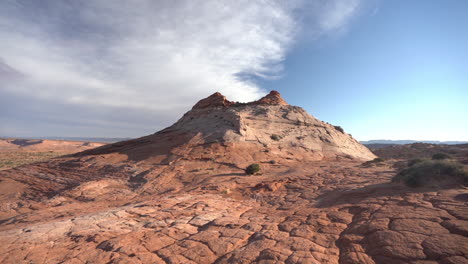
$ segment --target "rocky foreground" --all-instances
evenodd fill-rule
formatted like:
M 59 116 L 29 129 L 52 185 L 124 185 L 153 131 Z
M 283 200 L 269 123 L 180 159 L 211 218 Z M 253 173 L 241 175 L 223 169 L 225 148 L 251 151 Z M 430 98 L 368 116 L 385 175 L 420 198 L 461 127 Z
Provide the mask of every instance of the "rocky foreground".
M 460 186 L 445 188 L 411 188 L 390 181 L 396 172 L 390 161 L 376 166 L 361 166 L 364 161 L 374 159 L 374 155 L 346 133 L 305 113 L 302 109 L 288 105 L 274 93 L 256 102 L 245 104 L 234 103 L 217 94 L 201 101 L 173 126 L 147 137 L 113 144 L 76 154 L 0 172 L 0 263 L 425 263 L 468 263 L 468 190 Z M 254 161 L 262 167 L 258 174 L 247 175 L 243 169 Z
M 468 209 L 465 204 L 468 199 L 466 188 L 441 190 L 421 189 L 415 190 L 389 183 L 393 173 L 391 169 L 381 167 L 364 169 L 354 162 L 314 162 L 300 166 L 266 165 L 263 175 L 246 176 L 239 172 L 223 169 L 223 165 L 213 163 L 193 174 L 211 173 L 211 177 L 193 189 L 165 195 L 138 195 L 136 190 L 125 188 L 126 183 L 118 180 L 104 180 L 92 182 L 46 201 L 43 205 L 39 203 L 26 209 L 17 208 L 18 214 L 2 221 L 0 235 L 0 263 L 260 263 L 467 263 L 468 241 Z M 128 198 L 123 200 L 115 199 L 124 195 Z

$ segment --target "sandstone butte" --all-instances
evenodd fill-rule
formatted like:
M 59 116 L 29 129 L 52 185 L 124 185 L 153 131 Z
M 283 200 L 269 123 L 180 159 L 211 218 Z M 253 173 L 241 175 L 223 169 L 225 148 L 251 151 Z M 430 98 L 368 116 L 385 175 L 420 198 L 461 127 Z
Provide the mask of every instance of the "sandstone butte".
M 288 104 L 274 91 L 262 99 L 249 103 L 230 102 L 218 92 L 200 101 L 175 124 L 154 134 L 136 139 L 115 143 L 73 154 L 0 172 L 0 263 L 415 263 L 468 263 L 467 192 L 461 187 L 446 189 L 419 188 L 415 190 L 389 181 L 396 172 L 390 166 L 364 168 L 359 164 L 376 156 L 348 134 L 307 114 L 303 109 Z M 261 165 L 260 173 L 248 176 L 243 170 L 252 162 Z

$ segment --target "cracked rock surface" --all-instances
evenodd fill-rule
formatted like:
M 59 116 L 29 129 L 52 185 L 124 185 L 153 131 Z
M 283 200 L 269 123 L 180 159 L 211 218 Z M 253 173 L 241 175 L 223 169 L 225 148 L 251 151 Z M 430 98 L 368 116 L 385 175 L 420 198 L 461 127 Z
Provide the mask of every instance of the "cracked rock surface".
M 210 175 L 209 180 L 217 179 L 209 185 L 191 186 L 166 194 L 143 194 L 117 183 L 91 182 L 87 183 L 88 199 L 77 199 L 83 196 L 83 191 L 72 190 L 58 196 L 5 211 L 0 230 L 0 263 L 253 263 L 467 263 L 468 241 L 468 210 L 466 206 L 466 189 L 460 188 L 442 190 L 422 189 L 415 190 L 399 185 L 388 183 L 393 174 L 389 168 L 362 169 L 357 162 L 311 162 L 300 166 L 272 165 L 262 175 L 238 176 L 229 168 L 216 169 L 222 173 Z M 268 185 L 280 186 L 272 189 L 258 187 Z

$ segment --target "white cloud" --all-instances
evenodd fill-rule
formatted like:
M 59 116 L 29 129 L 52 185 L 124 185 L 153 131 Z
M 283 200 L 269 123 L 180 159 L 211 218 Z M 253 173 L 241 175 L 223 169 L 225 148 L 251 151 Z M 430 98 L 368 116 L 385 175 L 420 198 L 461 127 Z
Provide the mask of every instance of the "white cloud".
M 345 1 L 339 0 L 332 0 L 330 1 L 326 1 L 326 4 L 322 8 L 324 9 L 320 12 L 320 16 L 318 18 L 318 22 L 322 30 L 323 31 L 327 31 L 336 30 L 342 28 L 356 13 L 361 5 L 361 0 L 349 0 Z
M 27 77 L 22 83 L 0 83 L 0 90 L 56 101 L 75 104 L 126 107 L 156 111 L 173 110 L 178 114 L 201 98 L 218 90 L 233 100 L 248 101 L 256 99 L 266 92 L 249 79 L 240 76 L 256 76 L 262 78 L 274 78 L 281 74 L 282 63 L 300 27 L 296 15 L 300 13 L 315 17 L 314 34 L 329 32 L 340 28 L 352 17 L 360 2 L 355 0 L 310 1 L 211 1 L 207 0 L 199 1 L 98 0 L 90 1 L 8 1 L 0 3 L 0 55 L 6 64 Z

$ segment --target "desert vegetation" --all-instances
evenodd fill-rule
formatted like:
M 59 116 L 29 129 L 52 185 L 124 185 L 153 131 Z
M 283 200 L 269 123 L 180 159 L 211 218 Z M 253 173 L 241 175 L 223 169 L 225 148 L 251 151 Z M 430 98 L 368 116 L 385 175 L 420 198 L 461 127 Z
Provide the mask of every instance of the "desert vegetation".
M 440 152 L 439 153 L 435 153 L 432 157 L 432 160 L 440 160 L 449 159 L 452 157 L 449 154 Z
M 425 161 L 425 159 L 417 158 L 416 159 L 412 159 L 407 162 L 408 167 L 410 167 L 418 163 Z
M 245 172 L 250 175 L 252 175 L 258 173 L 260 170 L 260 165 L 255 163 L 250 165 L 246 168 Z
M 335 129 L 342 133 L 345 133 L 343 128 L 340 126 L 334 126 Z
M 459 184 L 468 185 L 468 172 L 464 165 L 455 161 L 443 160 L 424 160 L 422 161 L 412 162 L 410 166 L 402 170 L 393 178 L 392 182 L 402 182 L 411 187 L 436 186 Z
M 57 157 L 78 152 L 92 148 L 104 145 L 104 143 L 77 141 L 55 140 L 25 139 L 4 138 L 0 138 L 0 170 L 10 169 L 15 167 L 32 163 L 45 161 Z
M 272 134 L 270 137 L 272 140 L 279 141 L 281 138 L 282 137 L 276 134 Z
M 468 144 L 448 145 L 435 144 L 419 143 L 413 143 L 411 144 L 401 145 L 387 144 L 375 145 L 371 144 L 367 146 L 374 154 L 382 158 L 387 159 L 403 159 L 407 160 L 420 159 L 431 159 L 437 154 L 436 159 L 440 152 L 443 156 L 450 155 L 450 159 L 462 160 L 466 160 L 466 157 L 468 157 Z
M 48 151 L 44 152 L 34 152 L 12 151 L 10 152 L 0 152 L 0 170 L 3 170 L 13 168 L 19 166 L 36 162 L 44 161 L 52 158 L 64 155 L 66 153 L 61 153 Z
M 385 160 L 379 157 L 378 157 L 374 159 L 369 161 L 364 162 L 361 166 L 366 167 L 377 166 L 384 165 L 382 164 L 386 161 Z

